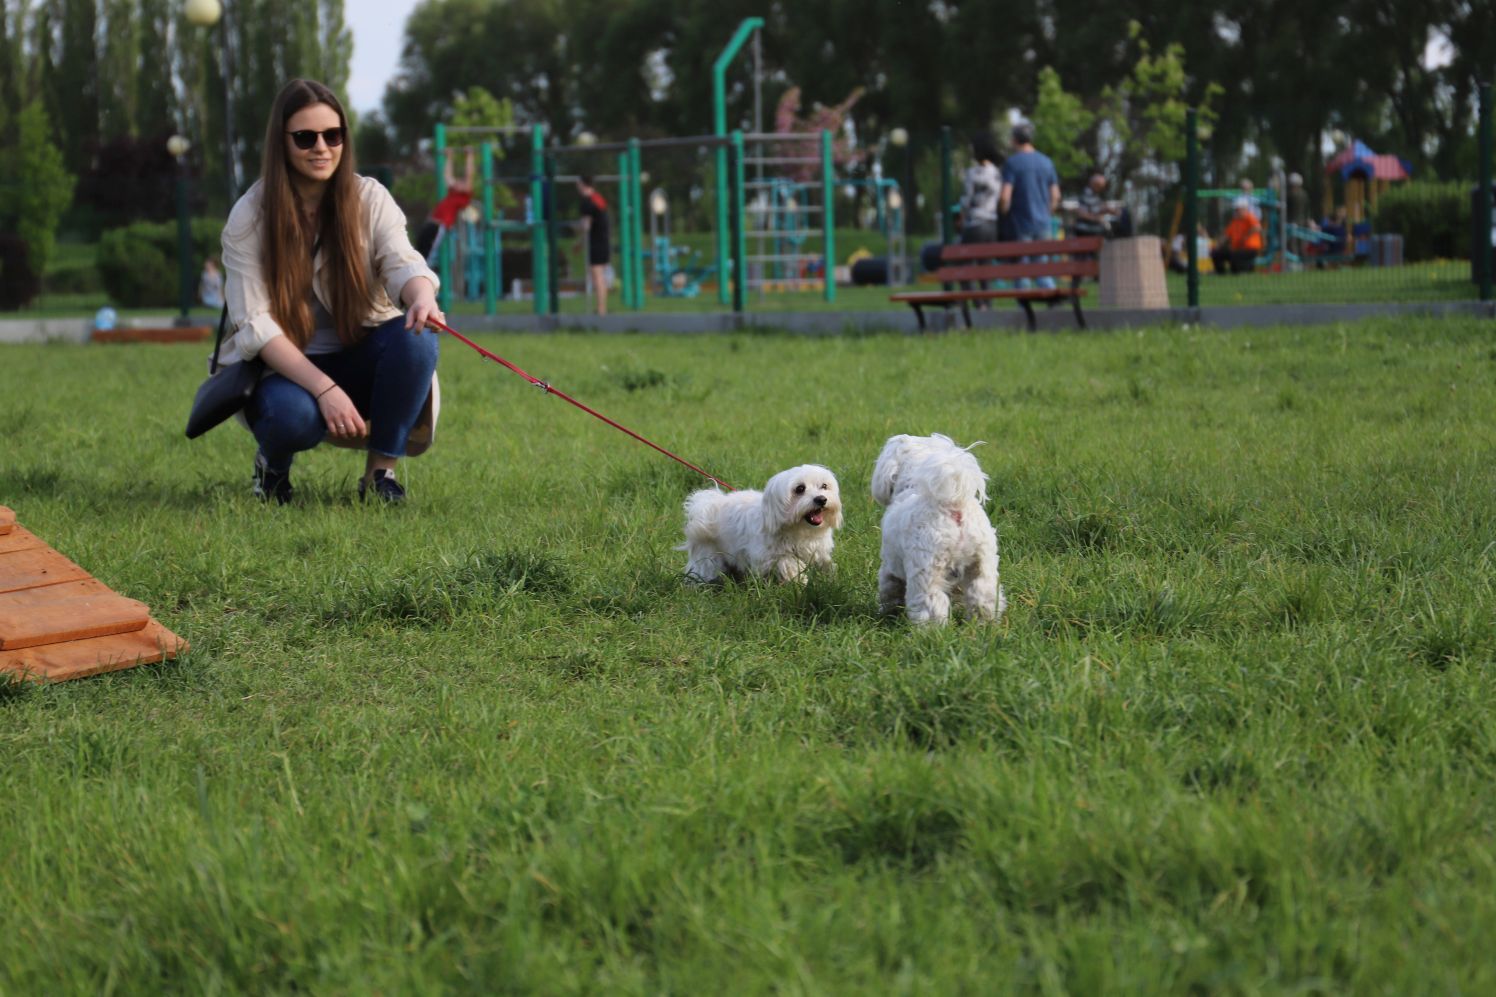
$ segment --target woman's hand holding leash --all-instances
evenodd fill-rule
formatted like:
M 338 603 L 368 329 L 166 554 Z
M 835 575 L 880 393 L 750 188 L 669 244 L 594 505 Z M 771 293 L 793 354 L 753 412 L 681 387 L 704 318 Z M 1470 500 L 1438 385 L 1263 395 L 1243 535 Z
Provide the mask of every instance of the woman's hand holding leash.
M 433 320 L 438 323 L 445 323 L 445 317 L 437 305 L 435 289 L 431 282 L 424 277 L 416 277 L 408 281 L 402 290 L 401 297 L 407 305 L 406 328 L 416 334 L 424 333 L 429 322 Z

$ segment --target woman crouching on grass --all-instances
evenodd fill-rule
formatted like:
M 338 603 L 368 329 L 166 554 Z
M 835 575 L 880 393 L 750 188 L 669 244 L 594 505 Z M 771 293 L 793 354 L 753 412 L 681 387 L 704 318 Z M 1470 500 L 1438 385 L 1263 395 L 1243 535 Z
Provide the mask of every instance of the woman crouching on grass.
M 261 177 L 234 206 L 222 236 L 228 312 L 234 335 L 222 344 L 220 363 L 262 358 L 267 368 L 243 413 L 259 445 L 254 462 L 254 495 L 283 504 L 292 498 L 290 470 L 294 455 L 324 441 L 368 451 L 358 491 L 395 504 L 405 499 L 394 472 L 399 457 L 422 452 L 432 441 L 439 402 L 436 374 L 438 335 L 426 332 L 426 319 L 445 320 L 435 301 L 437 279 L 408 241 L 403 213 L 378 181 L 355 175 L 346 116 L 335 94 L 318 82 L 293 79 L 276 97 L 267 126 Z

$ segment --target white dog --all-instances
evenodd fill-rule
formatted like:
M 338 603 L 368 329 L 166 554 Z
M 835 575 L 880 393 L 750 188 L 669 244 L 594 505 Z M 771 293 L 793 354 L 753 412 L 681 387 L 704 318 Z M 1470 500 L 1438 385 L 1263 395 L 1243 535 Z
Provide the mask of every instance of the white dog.
M 879 594 L 880 610 L 890 614 L 905 605 L 909 619 L 916 624 L 947 622 L 953 596 L 961 600 L 969 617 L 990 621 L 1001 617 L 1007 603 L 998 578 L 998 537 L 984 509 L 987 477 L 972 454 L 940 433 L 928 437 L 896 436 L 889 438 L 876 464 L 872 481 L 873 499 L 887 506 L 883 519 Z
M 725 575 L 740 577 L 747 572 L 777 580 L 804 583 L 806 567 L 815 565 L 832 571 L 833 531 L 842 525 L 842 510 L 837 479 L 826 467 L 804 464 L 775 474 L 761 491 L 747 490 L 725 493 L 714 488 L 693 492 L 685 502 L 685 543 L 675 549 L 688 551 L 687 578 L 695 583 L 710 583 Z

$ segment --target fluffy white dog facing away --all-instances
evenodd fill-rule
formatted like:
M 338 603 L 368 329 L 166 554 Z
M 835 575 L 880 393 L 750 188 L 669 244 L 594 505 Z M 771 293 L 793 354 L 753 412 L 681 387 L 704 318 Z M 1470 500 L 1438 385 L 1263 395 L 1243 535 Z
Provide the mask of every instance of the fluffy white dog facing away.
M 929 437 L 895 436 L 888 440 L 873 472 L 872 487 L 874 500 L 887 506 L 883 519 L 879 595 L 880 609 L 889 614 L 904 606 L 911 622 L 941 624 L 949 620 L 953 598 L 959 601 L 969 617 L 987 621 L 999 619 L 1007 604 L 999 579 L 997 534 L 984 510 L 987 477 L 971 453 L 938 433 Z
M 695 491 L 685 500 L 685 543 L 675 549 L 688 551 L 687 580 L 705 585 L 726 575 L 739 578 L 748 572 L 780 581 L 805 582 L 805 571 L 811 564 L 832 571 L 833 532 L 843 524 L 838 482 L 830 470 L 818 465 L 803 465 L 779 472 L 769 480 L 762 492 L 750 489 L 727 493 L 713 488 Z
M 889 437 L 876 461 L 871 483 L 872 496 L 876 503 L 885 507 L 889 505 L 900 486 L 900 469 L 916 454 L 935 447 L 954 446 L 952 441 L 940 434 L 924 437 L 900 434 Z M 905 476 L 904 485 L 909 480 Z

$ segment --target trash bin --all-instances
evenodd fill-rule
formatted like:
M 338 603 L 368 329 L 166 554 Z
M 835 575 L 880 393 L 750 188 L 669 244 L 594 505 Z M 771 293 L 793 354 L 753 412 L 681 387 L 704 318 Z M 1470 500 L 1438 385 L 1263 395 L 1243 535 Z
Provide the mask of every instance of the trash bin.
M 941 252 L 944 245 L 939 241 L 926 242 L 921 248 L 920 255 L 921 266 L 924 272 L 932 272 L 941 268 Z
M 851 267 L 850 274 L 852 284 L 857 286 L 868 285 L 885 285 L 889 283 L 888 264 L 887 259 L 882 257 L 865 257 L 854 262 Z
M 1403 262 L 1403 237 L 1399 234 L 1387 233 L 1373 236 L 1373 241 L 1371 257 L 1371 265 L 1379 267 L 1401 266 Z
M 1100 255 L 1100 281 L 1099 306 L 1104 308 L 1165 309 L 1170 307 L 1164 269 L 1162 240 L 1156 236 L 1136 236 L 1131 238 L 1106 240 Z

